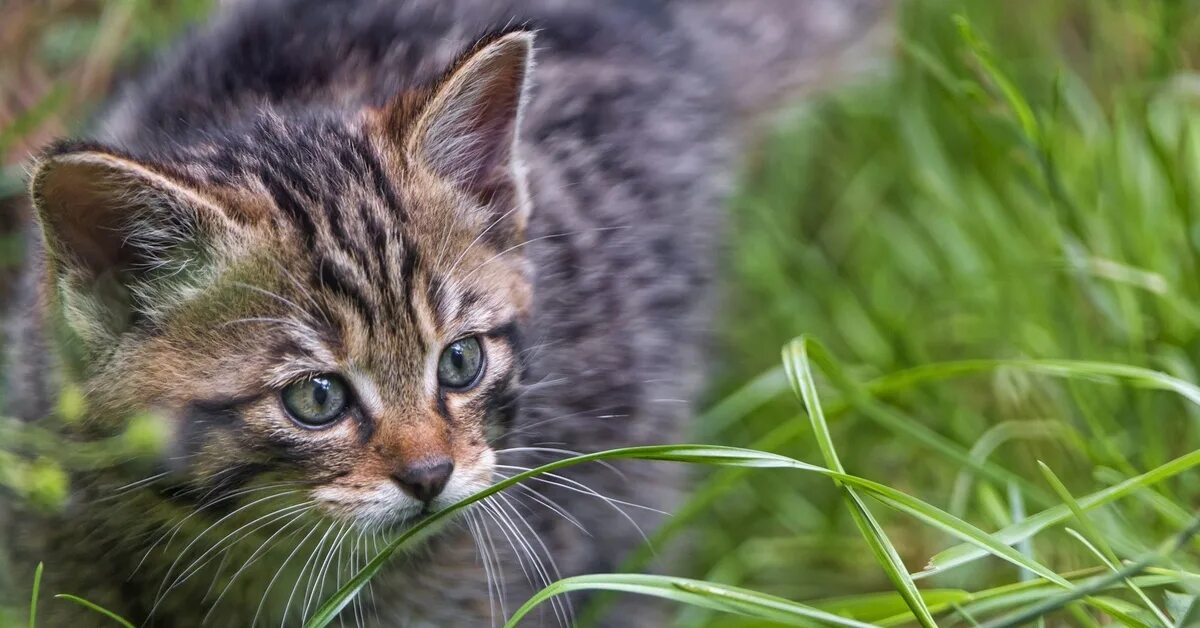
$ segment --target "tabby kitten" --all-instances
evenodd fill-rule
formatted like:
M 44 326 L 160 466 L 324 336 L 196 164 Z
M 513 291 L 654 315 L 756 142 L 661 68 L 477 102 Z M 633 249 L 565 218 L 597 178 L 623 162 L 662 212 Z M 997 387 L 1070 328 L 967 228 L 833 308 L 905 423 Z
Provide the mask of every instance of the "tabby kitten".
M 514 472 L 578 450 L 680 441 L 700 380 L 722 206 L 745 113 L 795 85 L 800 63 L 836 49 L 875 13 L 869 2 L 571 2 L 564 0 L 248 0 L 230 5 L 116 97 L 86 140 L 58 143 L 39 158 L 30 181 L 38 227 L 31 234 L 27 284 L 14 307 L 9 404 L 16 415 L 31 421 L 49 413 L 59 381 L 72 381 L 86 393 L 87 415 L 71 437 L 90 441 L 120 432 L 131 415 L 149 412 L 168 434 L 162 456 L 76 473 L 67 510 L 51 516 L 10 507 L 7 538 L 23 575 L 38 559 L 47 562 L 45 591 L 77 593 L 140 624 L 159 626 L 297 624 L 398 530 Z M 490 499 L 411 554 L 394 560 L 343 615 L 347 622 L 387 625 L 481 625 L 499 621 L 534 590 L 561 575 L 614 570 L 658 517 L 625 501 L 669 509 L 680 481 L 677 467 L 629 465 L 620 472 L 587 467 Z M 47 604 L 42 613 L 47 626 L 94 624 L 96 617 L 66 604 Z M 543 612 L 546 624 L 571 620 L 563 602 Z

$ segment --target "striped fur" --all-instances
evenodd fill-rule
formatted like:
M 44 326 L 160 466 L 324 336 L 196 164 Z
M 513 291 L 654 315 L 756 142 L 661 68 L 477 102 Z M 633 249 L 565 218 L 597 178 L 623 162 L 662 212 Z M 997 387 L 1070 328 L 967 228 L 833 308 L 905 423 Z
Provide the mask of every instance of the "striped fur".
M 47 560 L 48 587 L 80 594 L 149 626 L 296 622 L 356 564 L 424 508 L 392 480 L 399 467 L 435 454 L 449 456 L 456 466 L 446 489 L 428 508 L 440 508 L 505 475 L 573 450 L 680 441 L 700 382 L 724 195 L 748 104 L 731 69 L 711 62 L 714 50 L 741 50 L 752 42 L 705 33 L 684 3 L 546 0 L 248 0 L 232 4 L 116 97 L 87 141 L 60 144 L 43 155 L 31 185 L 44 233 L 35 238 L 28 271 L 42 278 L 41 289 L 26 291 L 20 316 L 65 316 L 82 356 L 14 389 L 11 405 L 26 419 L 47 411 L 46 379 L 66 373 L 85 387 L 89 403 L 83 438 L 115 433 L 133 413 L 152 412 L 171 435 L 161 458 L 76 474 L 72 501 L 63 515 L 12 517 L 19 561 Z M 669 509 L 681 482 L 678 468 L 628 465 L 623 476 L 581 467 L 557 482 L 496 500 L 385 569 L 346 620 L 383 625 L 483 625 L 559 574 L 615 569 L 657 515 L 634 509 L 624 518 L 595 495 Z M 353 402 L 344 417 L 326 429 L 308 429 L 286 416 L 279 390 L 320 373 L 337 373 L 350 384 Z M 438 387 L 435 366 L 444 346 L 468 335 L 480 338 L 486 358 L 481 381 L 465 392 Z M 793 18 L 823 8 L 862 21 L 858 4 L 807 0 Z M 51 327 L 43 324 L 18 345 L 42 355 Z M 50 626 L 81 620 L 63 607 L 47 611 Z M 566 608 L 546 609 L 545 624 L 569 620 Z M 820 33 L 822 41 L 839 42 L 847 33 Z

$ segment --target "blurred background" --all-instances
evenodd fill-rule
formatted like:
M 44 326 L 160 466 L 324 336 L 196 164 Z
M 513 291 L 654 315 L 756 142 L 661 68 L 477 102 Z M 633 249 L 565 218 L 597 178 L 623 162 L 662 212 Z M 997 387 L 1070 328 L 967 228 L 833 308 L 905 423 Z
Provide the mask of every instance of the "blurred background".
M 847 377 L 877 393 L 868 404 L 818 373 L 835 444 L 847 470 L 919 497 L 990 531 L 1062 502 L 1037 465 L 1044 461 L 1076 497 L 1099 491 L 1200 448 L 1200 412 L 1177 394 L 1078 371 L 1068 379 L 1032 373 L 1015 362 L 970 372 L 945 366 L 946 361 L 1063 358 L 1149 368 L 1191 383 L 1200 380 L 1200 184 L 1200 2 L 1185 0 L 898 0 L 898 30 L 890 61 L 786 110 L 750 157 L 730 209 L 732 232 L 725 254 L 725 302 L 712 369 L 715 375 L 692 441 L 763 448 L 819 464 L 823 458 L 779 364 L 780 347 L 805 333 L 823 343 Z M 115 80 L 209 9 L 203 0 L 3 0 L 0 17 L 0 296 L 19 256 L 25 166 L 31 151 L 80 127 Z M 660 540 L 689 540 L 689 563 L 674 573 L 744 586 L 793 599 L 837 607 L 839 598 L 893 589 L 849 517 L 840 494 L 827 480 L 787 473 L 719 471 L 701 474 L 694 497 Z M 1137 557 L 1188 525 L 1200 505 L 1198 474 L 1186 470 L 1089 514 L 1091 522 L 1120 558 Z M 909 569 L 916 572 L 953 539 L 912 519 L 879 508 L 876 513 Z M 1061 573 L 1102 565 L 1096 555 L 1057 527 L 1020 548 Z M 926 586 L 978 592 L 1023 579 L 1014 566 L 989 558 L 921 582 Z M 680 624 L 740 625 L 748 621 L 684 608 Z M 1071 624 L 1107 621 L 1094 612 L 1073 609 L 1060 615 Z M 1197 567 L 1195 542 L 1170 557 L 1180 568 Z M 988 467 L 990 473 L 969 473 L 963 459 Z

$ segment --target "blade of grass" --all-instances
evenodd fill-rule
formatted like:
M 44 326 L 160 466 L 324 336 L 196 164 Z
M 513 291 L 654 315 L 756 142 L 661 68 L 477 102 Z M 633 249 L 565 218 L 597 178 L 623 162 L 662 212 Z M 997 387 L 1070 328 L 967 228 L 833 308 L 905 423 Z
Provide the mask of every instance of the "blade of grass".
M 1025 136 L 1035 146 L 1042 147 L 1042 133 L 1035 114 L 1019 88 L 1000 69 L 987 46 L 975 33 L 968 19 L 963 15 L 954 15 L 953 20 L 959 31 L 960 36 L 988 76 L 995 84 L 1014 113 Z
M 1176 621 L 1173 625 L 1174 628 L 1183 628 L 1187 626 L 1194 626 L 1200 624 L 1200 604 L 1195 596 L 1188 596 L 1190 599 L 1185 608 L 1179 613 Z
M 1064 530 L 1092 553 L 1107 567 L 1114 573 L 1119 573 L 1120 567 L 1118 563 L 1110 561 L 1100 549 L 1079 532 L 1068 527 Z M 1124 582 L 1125 586 L 1135 592 L 1142 602 L 1160 621 L 1163 626 L 1169 628 L 1172 623 L 1153 603 L 1141 588 L 1134 581 L 1132 577 L 1125 577 Z
M 1077 503 L 1084 512 L 1113 502 L 1130 495 L 1138 490 L 1173 477 L 1200 465 L 1200 451 L 1193 451 L 1145 473 L 1108 488 L 1080 498 Z M 1011 545 L 1027 539 L 1048 527 L 1066 521 L 1071 515 L 1071 511 L 1067 505 L 1059 505 L 1040 512 L 1021 522 L 996 532 L 992 535 L 1002 542 Z M 914 575 L 916 580 L 942 573 L 948 570 L 974 561 L 988 554 L 980 548 L 959 544 L 935 555 L 926 569 Z
M 1007 488 L 1010 516 L 1011 522 L 1018 522 L 1023 520 L 1027 517 L 1023 496 L 1019 490 L 1015 485 L 1010 484 Z M 1031 540 L 1026 540 L 1014 546 L 1019 552 L 1028 557 L 1032 558 L 1034 551 Z M 1034 576 L 1026 571 L 1022 571 L 1020 574 L 1020 580 L 1030 580 Z
M 892 543 L 854 489 L 839 484 L 845 494 L 845 500 L 857 527 L 884 571 L 922 626 L 933 627 L 936 623 L 905 566 Z M 826 422 L 813 378 L 807 352 L 809 339 L 803 336 L 788 344 L 783 350 L 783 361 L 789 379 L 797 395 L 803 402 L 811 421 L 818 445 L 828 467 L 836 472 L 845 473 L 839 458 Z
M 915 618 L 907 602 L 899 593 L 895 591 L 830 598 L 808 602 L 812 607 L 841 616 L 869 622 L 876 625 L 889 620 L 905 623 L 912 622 Z M 959 589 L 926 589 L 920 591 L 923 600 L 933 615 L 947 610 L 956 604 L 965 603 L 976 598 L 975 594 Z
M 979 549 L 1010 561 L 1064 587 L 1072 586 L 1052 571 L 1018 552 L 974 526 L 956 517 L 888 487 L 856 477 L 853 482 L 860 487 L 868 487 L 874 498 L 920 519 L 933 526 L 976 545 Z M 807 364 L 808 355 L 853 399 L 858 399 L 860 410 L 863 403 L 870 404 L 860 386 L 847 376 L 825 348 L 818 341 L 804 336 L 798 341 Z M 970 455 L 959 451 L 958 445 L 950 443 L 941 450 L 977 468 L 982 472 L 991 471 L 991 467 L 977 465 Z M 1028 482 L 1008 472 L 1002 472 L 999 476 L 1010 482 L 1026 487 Z M 829 442 L 821 447 L 827 457 L 833 443 Z M 826 427 L 824 436 L 818 436 L 818 440 L 830 438 Z M 938 442 L 949 442 L 937 434 Z
M 738 614 L 757 619 L 792 625 L 831 625 L 863 628 L 871 625 L 781 598 L 741 588 L 676 577 L 640 574 L 593 574 L 562 579 L 542 589 L 520 607 L 505 624 L 505 628 L 515 628 L 524 617 L 538 605 L 555 596 L 577 591 L 592 590 L 605 590 L 651 596 L 722 612 Z
M 985 628 L 997 628 L 1022 625 L 1060 609 L 1068 604 L 1088 596 L 1140 573 L 1158 561 L 1178 550 L 1200 531 L 1200 517 L 1191 526 L 1173 538 L 1164 543 L 1156 550 L 1148 553 L 1136 562 L 1131 563 L 1111 574 L 1094 579 L 1071 590 L 1057 595 L 1006 616 L 985 624 Z
M 1081 527 L 1083 535 L 1069 529 L 1066 531 L 1078 539 L 1114 572 L 1119 571 L 1120 560 L 1089 519 L 1070 492 L 1048 465 L 1039 460 L 1038 464 L 1048 483 L 1070 509 L 1074 517 Z M 1131 578 L 1126 578 L 1125 583 L 1159 620 L 1163 626 L 1170 626 L 1171 622 L 1149 598 L 1142 589 L 1135 584 Z
M 791 468 L 830 475 L 829 470 L 778 455 L 738 448 L 698 445 L 677 445 L 673 446 L 647 446 L 611 450 L 561 459 L 509 477 L 425 518 L 400 534 L 388 544 L 352 578 L 324 602 L 305 624 L 306 628 L 323 628 L 335 619 L 337 615 L 400 548 L 431 533 L 433 526 L 472 504 L 532 477 L 567 467 L 593 461 L 620 459 L 630 459 L 768 468 Z
M 1006 421 L 992 426 L 981 436 L 969 450 L 969 455 L 981 464 L 999 447 L 1010 441 L 1019 439 L 1038 440 L 1059 439 L 1082 449 L 1080 436 L 1071 426 L 1055 421 Z M 951 493 L 948 510 L 959 517 L 965 512 L 969 493 L 975 472 L 968 467 L 959 471 L 955 479 Z
M 764 468 L 786 468 L 816 473 L 863 490 L 879 501 L 990 553 L 1036 573 L 1061 586 L 1071 586 L 1068 582 L 1044 566 L 1022 555 L 976 527 L 933 506 L 882 484 L 799 461 L 780 455 L 739 448 L 702 445 L 675 445 L 671 446 L 644 446 L 604 451 L 562 459 L 502 480 L 442 510 L 430 515 L 396 537 L 350 580 L 324 602 L 315 614 L 305 624 L 307 628 L 323 628 L 335 619 L 337 615 L 402 546 L 431 534 L 435 526 L 470 505 L 527 479 L 566 467 L 599 460 L 626 459 Z
M 854 476 L 826 472 L 830 476 L 868 491 L 873 498 L 893 508 L 909 514 L 933 527 L 975 546 L 985 554 L 991 554 L 1033 572 L 1050 581 L 1066 588 L 1070 588 L 1070 583 L 1048 568 L 1020 553 L 996 537 L 944 511 L 913 497 L 879 483 Z
M 950 612 L 957 606 L 973 615 L 984 615 L 1032 601 L 1041 601 L 1059 593 L 1061 589 L 1052 583 L 1039 579 L 1007 584 L 968 593 L 964 591 L 960 597 L 930 598 L 928 590 L 924 592 L 931 611 L 935 614 Z M 886 617 L 862 615 L 854 612 L 854 606 L 845 609 L 841 605 L 843 598 L 833 600 L 810 602 L 814 607 L 841 615 L 869 621 L 880 626 L 899 626 L 911 623 L 914 619 L 909 611 Z M 1150 567 L 1145 575 L 1134 577 L 1135 582 L 1142 588 L 1161 587 L 1178 583 L 1189 575 L 1185 573 Z M 1115 617 L 1119 614 L 1127 615 L 1131 613 L 1105 599 L 1092 597 L 1085 598 L 1083 602 Z M 1061 574 L 1076 586 L 1087 580 L 1107 572 L 1102 566 Z M 1121 582 L 1113 582 L 1106 589 L 1112 589 L 1124 586 Z M 846 598 L 851 605 L 855 602 L 856 598 Z
M 84 607 L 108 618 L 126 628 L 135 628 L 134 624 L 113 612 L 97 605 L 85 599 L 69 594 L 56 594 L 54 598 L 70 601 Z
M 1107 383 L 1116 380 L 1125 381 L 1137 387 L 1173 392 L 1200 407 L 1200 388 L 1194 384 L 1153 369 L 1116 363 L 1081 360 L 1037 359 L 979 359 L 933 363 L 899 371 L 877 379 L 867 385 L 871 393 L 880 395 L 909 388 L 918 383 L 933 382 L 975 374 L 983 373 L 1006 367 L 1065 379 L 1088 379 L 1101 383 Z
M 39 562 L 35 570 L 30 606 L 28 626 L 31 628 L 36 628 L 36 622 L 37 610 L 44 567 L 44 563 Z
M 902 370 L 874 379 L 862 385 L 862 391 L 871 397 L 886 396 L 920 385 L 975 375 L 1007 368 L 1067 379 L 1086 379 L 1105 382 L 1110 378 L 1126 381 L 1136 386 L 1174 392 L 1200 405 L 1200 389 L 1190 383 L 1154 370 L 1093 361 L 1049 360 L 1012 360 L 979 359 L 934 363 Z M 708 511 L 708 507 L 750 470 L 745 468 L 730 468 L 722 471 L 700 486 L 680 509 L 652 538 L 656 546 L 683 528 L 692 518 Z M 920 579 L 988 555 L 974 547 L 959 546 L 947 550 L 934 557 L 930 568 L 913 575 L 914 579 Z M 749 446 L 752 450 L 777 450 L 802 433 L 795 423 L 790 421 L 782 424 Z M 643 545 L 623 566 L 623 571 L 639 571 L 654 554 Z M 965 454 L 969 462 L 966 467 L 996 479 L 996 474 L 983 470 L 987 460 L 970 450 Z M 844 400 L 834 402 L 825 412 L 829 418 L 842 416 L 856 405 Z M 1033 531 L 1013 540 L 1014 544 L 1031 536 L 1053 522 L 1042 525 L 1035 519 L 1027 524 Z M 755 382 L 778 382 L 772 370 L 761 375 Z M 846 379 L 837 379 L 840 369 L 831 375 L 836 385 L 840 380 L 845 389 Z M 1146 482 L 1145 487 L 1161 481 L 1165 477 Z M 1030 484 L 1021 478 L 1020 486 L 1026 490 Z M 914 441 L 923 442 L 926 436 L 915 436 Z M 961 563 L 951 561 L 960 555 L 964 556 Z M 832 360 L 827 360 L 817 366 L 832 365 Z M 592 605 L 589 616 L 595 613 L 598 605 Z M 1066 513 L 1051 508 L 1058 516 Z M 1019 530 L 1015 525 L 1004 530 Z M 944 568 L 940 564 L 942 560 L 948 561 Z M 1195 458 L 1200 463 L 1200 452 Z
M 807 338 L 807 349 L 810 359 L 829 379 L 831 384 L 842 392 L 848 405 L 872 420 L 901 437 L 928 448 L 942 456 L 1002 484 L 1015 483 L 1027 494 L 1043 503 L 1051 503 L 1050 495 L 1024 478 L 995 464 L 975 459 L 965 447 L 878 401 L 872 391 L 848 375 L 843 367 L 818 340 Z M 949 363 L 947 371 L 943 376 L 952 376 L 957 373 L 957 363 Z

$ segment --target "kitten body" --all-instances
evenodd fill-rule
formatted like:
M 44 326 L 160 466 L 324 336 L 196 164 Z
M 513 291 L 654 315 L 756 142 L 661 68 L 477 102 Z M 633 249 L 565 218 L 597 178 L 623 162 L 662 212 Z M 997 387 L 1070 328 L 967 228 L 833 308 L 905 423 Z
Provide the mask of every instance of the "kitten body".
M 723 197 L 728 191 L 747 112 L 796 85 L 784 71 L 839 44 L 872 14 L 860 4 L 758 0 L 735 12 L 722 3 L 517 1 L 257 0 L 232 4 L 116 96 L 87 141 L 52 148 L 35 175 L 34 192 L 44 230 L 33 231 L 27 277 L 13 312 L 9 405 L 24 420 L 48 415 L 60 377 L 79 383 L 88 396 L 89 416 L 75 438 L 98 439 L 119 431 L 129 413 L 150 409 L 167 425 L 167 450 L 151 467 L 136 464 L 74 473 L 72 498 L 61 514 L 7 513 L 17 565 L 46 561 L 47 590 L 79 594 L 142 624 L 167 626 L 297 622 L 398 528 L 391 511 L 418 507 L 389 481 L 435 453 L 455 462 L 444 494 L 423 507 L 435 510 L 501 476 L 577 451 L 682 441 L 702 377 Z M 580 466 L 530 492 L 511 491 L 387 566 L 345 617 L 383 625 L 480 625 L 492 622 L 559 575 L 614 571 L 660 517 L 588 494 L 670 510 L 684 469 L 671 465 Z M 355 407 L 333 427 L 302 430 L 279 409 L 278 390 L 325 372 L 340 373 L 353 391 Z M 450 340 L 480 337 L 487 365 L 475 390 L 449 393 L 436 383 L 439 353 Z M 81 351 L 76 365 L 55 365 L 49 321 L 61 315 Z M 42 611 L 49 624 L 94 623 L 93 617 L 60 603 Z M 772 10 L 800 46 L 747 13 Z M 566 621 L 567 609 L 546 607 L 543 622 Z

